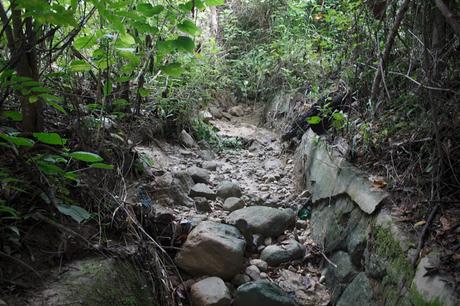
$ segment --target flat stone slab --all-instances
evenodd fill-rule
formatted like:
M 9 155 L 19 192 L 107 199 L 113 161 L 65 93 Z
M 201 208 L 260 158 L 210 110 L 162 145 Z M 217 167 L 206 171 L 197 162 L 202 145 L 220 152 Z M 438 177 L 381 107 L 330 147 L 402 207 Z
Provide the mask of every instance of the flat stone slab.
M 329 199 L 341 194 L 347 194 L 362 210 L 368 214 L 372 214 L 383 200 L 388 197 L 388 193 L 381 189 L 375 188 L 369 180 L 356 168 L 348 162 L 337 152 L 332 149 L 310 129 L 304 135 L 301 143 L 296 152 L 296 168 L 298 172 L 306 174 L 303 178 L 303 183 L 310 191 L 312 195 L 312 200 L 314 203 L 323 199 Z

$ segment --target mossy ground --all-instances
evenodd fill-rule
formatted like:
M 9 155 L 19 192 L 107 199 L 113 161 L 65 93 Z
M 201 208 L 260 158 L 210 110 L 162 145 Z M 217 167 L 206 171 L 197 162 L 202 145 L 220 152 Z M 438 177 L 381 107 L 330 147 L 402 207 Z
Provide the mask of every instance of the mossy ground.
M 415 272 L 405 255 L 399 243 L 393 236 L 389 228 L 377 227 L 374 232 L 374 241 L 375 251 L 377 255 L 385 258 L 387 262 L 386 274 L 383 278 L 381 284 L 382 295 L 387 305 L 402 305 L 425 306 L 443 306 L 438 300 L 431 301 L 426 301 L 417 290 L 413 288 L 409 289 L 415 274 Z

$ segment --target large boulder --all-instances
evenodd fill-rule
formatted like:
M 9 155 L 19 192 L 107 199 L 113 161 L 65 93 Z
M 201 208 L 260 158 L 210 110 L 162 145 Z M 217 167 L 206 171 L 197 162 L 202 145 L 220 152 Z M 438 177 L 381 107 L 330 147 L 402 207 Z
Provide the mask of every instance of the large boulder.
M 205 198 L 209 200 L 215 200 L 216 198 L 216 193 L 212 190 L 205 184 L 201 183 L 198 183 L 193 186 L 190 191 L 190 196 L 193 197 L 201 197 Z
M 239 228 L 243 231 L 245 230 L 252 234 L 260 234 L 266 237 L 276 237 L 282 234 L 286 229 L 294 227 L 295 223 L 295 214 L 292 209 L 280 209 L 263 206 L 252 206 L 233 211 L 227 218 L 227 223 L 238 226 L 241 224 L 247 225 L 246 229 Z
M 417 291 L 421 298 L 429 302 L 437 301 L 441 304 L 447 306 L 460 305 L 460 302 L 456 295 L 455 291 L 449 285 L 445 277 L 437 274 L 432 274 L 428 273 L 429 269 L 438 265 L 440 260 L 437 251 L 433 251 L 425 257 L 423 257 L 417 267 L 416 273 L 412 284 L 412 288 Z
M 204 275 L 217 276 L 229 280 L 243 269 L 244 261 L 245 240 L 237 228 L 229 225 L 207 221 L 203 221 L 195 228 L 190 233 L 182 248 L 178 253 L 176 257 L 176 263 L 180 268 L 193 275 Z
M 288 262 L 292 260 L 304 258 L 303 257 L 305 254 L 305 247 L 296 241 L 291 239 L 291 240 L 284 241 L 281 245 L 270 245 L 265 248 L 262 252 L 260 258 L 272 266 L 276 266 L 282 263 Z
M 188 195 L 194 183 L 193 180 L 187 172 L 182 171 L 172 173 L 168 172 L 160 176 L 156 177 L 149 188 L 148 193 L 153 199 L 156 204 L 167 206 L 172 206 L 176 205 L 185 206 L 193 206 L 193 200 Z
M 236 306 L 250 306 L 254 305 L 267 306 L 295 306 L 297 305 L 294 299 L 289 296 L 278 286 L 267 281 L 256 281 L 243 284 L 237 290 L 233 305 Z
M 202 280 L 196 283 L 191 286 L 191 298 L 194 306 L 230 306 L 231 302 L 231 298 L 229 290 L 225 284 L 223 280 L 217 277 L 210 277 Z
M 185 146 L 191 148 L 196 147 L 197 145 L 195 141 L 191 135 L 189 134 L 184 130 L 182 130 L 179 136 L 180 138 L 181 143 Z
M 363 271 L 357 275 L 344 291 L 337 302 L 337 306 L 348 306 L 352 305 L 357 306 L 375 306 L 376 304 L 373 298 L 373 291 L 368 278 Z
M 240 188 L 238 184 L 230 181 L 224 181 L 218 186 L 217 191 L 217 196 L 225 200 L 226 199 L 230 197 L 241 197 L 242 193 Z
M 192 178 L 195 183 L 200 183 L 209 184 L 210 180 L 210 174 L 208 170 L 201 168 L 200 168 L 196 166 L 193 166 L 189 168 L 188 167 L 187 172 Z

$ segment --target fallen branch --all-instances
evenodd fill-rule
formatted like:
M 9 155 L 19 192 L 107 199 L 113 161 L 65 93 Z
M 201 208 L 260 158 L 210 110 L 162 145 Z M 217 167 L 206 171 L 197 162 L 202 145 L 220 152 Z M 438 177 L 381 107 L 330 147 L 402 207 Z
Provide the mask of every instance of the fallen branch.
M 430 214 L 421 234 L 415 255 L 412 261 L 412 266 L 415 268 L 420 255 L 420 253 L 425 243 L 429 230 L 429 228 L 439 208 L 440 204 L 436 204 L 433 208 Z
M 43 280 L 40 274 L 32 267 L 23 261 L 17 258 L 0 251 L 0 256 L 15 262 L 23 266 L 34 273 L 42 282 Z

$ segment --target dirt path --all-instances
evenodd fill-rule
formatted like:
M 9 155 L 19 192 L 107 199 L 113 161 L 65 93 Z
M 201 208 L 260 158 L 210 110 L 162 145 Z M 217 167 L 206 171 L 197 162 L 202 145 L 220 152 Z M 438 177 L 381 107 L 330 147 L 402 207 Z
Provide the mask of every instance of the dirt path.
M 220 130 L 218 134 L 222 137 L 236 137 L 246 144 L 245 148 L 233 149 L 226 149 L 214 154 L 205 146 L 188 148 L 163 144 L 155 149 L 145 147 L 138 150 L 156 162 L 152 171 L 163 172 L 184 172 L 197 167 L 200 171 L 204 170 L 203 182 L 213 191 L 218 190 L 221 182 L 230 181 L 240 186 L 242 194 L 239 198 L 245 207 L 258 206 L 271 207 L 278 211 L 289 208 L 294 215 L 306 201 L 305 195 L 297 195 L 294 189 L 292 156 L 282 153 L 282 146 L 277 135 L 272 131 L 256 126 L 255 116 L 251 114 L 246 117 L 232 117 L 230 121 L 226 119 L 211 121 L 212 124 Z M 312 263 L 310 250 L 313 243 L 309 236 L 308 221 L 296 220 L 294 228 L 286 228 L 282 234 L 275 237 L 262 237 L 258 235 L 252 236 L 252 250 L 246 246 L 244 269 L 231 282 L 234 290 L 243 283 L 264 279 L 279 285 L 288 295 L 295 298 L 299 305 L 326 305 L 329 300 L 329 295 L 321 279 L 321 271 Z M 209 201 L 199 196 L 192 205 L 186 206 L 174 205 L 173 209 L 176 216 L 184 223 L 190 222 L 194 227 L 202 221 L 210 221 L 216 224 L 228 223 L 229 209 L 224 207 L 224 200 L 218 197 Z M 280 264 L 254 267 L 262 251 L 269 246 L 289 249 L 292 242 L 303 246 L 303 256 L 285 260 Z M 204 277 L 195 276 L 187 281 L 188 286 Z M 157 183 L 162 185 L 163 177 Z

